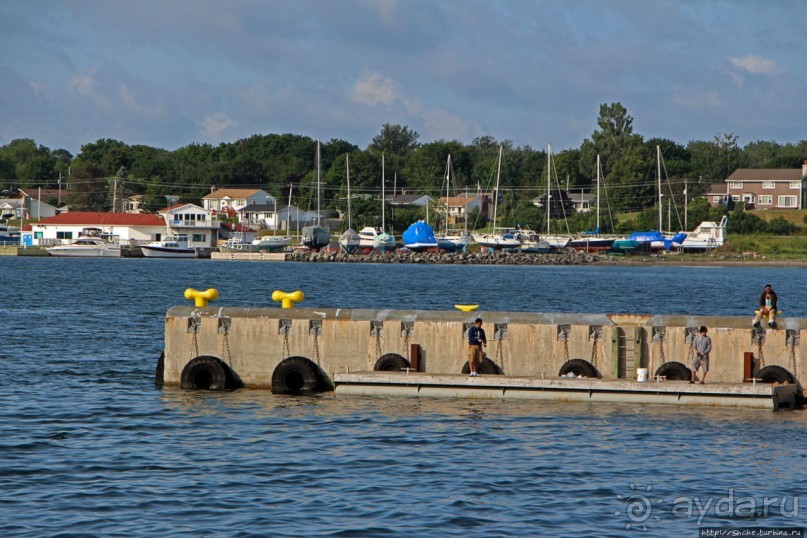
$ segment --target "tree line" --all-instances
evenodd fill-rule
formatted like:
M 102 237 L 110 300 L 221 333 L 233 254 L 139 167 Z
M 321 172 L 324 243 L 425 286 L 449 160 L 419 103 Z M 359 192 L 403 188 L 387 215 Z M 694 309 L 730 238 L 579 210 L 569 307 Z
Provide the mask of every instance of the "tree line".
M 685 146 L 663 137 L 646 139 L 633 131 L 633 119 L 621 103 L 601 104 L 595 130 L 578 148 L 561 150 L 548 157 L 548 149 L 514 145 L 513 141 L 481 135 L 469 144 L 444 140 L 420 143 L 419 134 L 406 126 L 385 124 L 365 150 L 345 140 L 333 139 L 321 143 L 320 206 L 345 211 L 347 204 L 347 156 L 349 165 L 353 221 L 358 225 L 379 225 L 382 154 L 385 162 L 386 193 L 426 194 L 435 198 L 446 194 L 446 161 L 452 155 L 450 195 L 489 193 L 494 189 L 499 145 L 502 149 L 499 225 L 521 225 L 544 229 L 543 213 L 529 201 L 547 192 L 547 174 L 553 189 L 594 192 L 598 154 L 602 163 L 601 228 L 605 230 L 655 223 L 658 197 L 656 147 L 660 147 L 665 209 L 669 216 L 681 221 L 685 181 L 695 225 L 699 217 L 720 214 L 695 199 L 714 183 L 722 183 L 736 168 L 798 168 L 807 156 L 807 142 L 781 144 L 771 141 L 755 141 L 740 147 L 737 135 L 719 132 L 711 141 L 691 141 Z M 289 200 L 303 209 L 316 208 L 317 172 L 315 165 L 317 139 L 293 134 L 258 134 L 232 143 L 192 144 L 172 151 L 109 139 L 84 144 L 76 156 L 63 149 L 52 150 L 29 139 L 17 139 L 0 148 L 0 191 L 12 191 L 17 188 L 56 188 L 60 183 L 73 210 L 110 211 L 113 202 L 133 194 L 144 194 L 147 209 L 155 210 L 165 206 L 167 196 L 179 196 L 181 200 L 197 203 L 212 187 L 254 187 L 266 190 L 284 204 Z M 595 225 L 593 213 L 552 220 L 557 231 L 589 229 Z M 417 218 L 424 218 L 423 209 L 394 210 L 392 226 L 400 230 Z M 620 223 L 615 214 L 638 213 L 634 220 Z M 439 219 L 433 208 L 430 220 Z M 487 224 L 476 219 L 476 228 Z

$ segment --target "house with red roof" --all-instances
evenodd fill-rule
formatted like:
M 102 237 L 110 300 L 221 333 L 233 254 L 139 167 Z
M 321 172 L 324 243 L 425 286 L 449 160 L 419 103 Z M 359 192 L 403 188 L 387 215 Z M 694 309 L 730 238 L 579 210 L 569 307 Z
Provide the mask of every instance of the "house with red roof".
M 218 237 L 218 221 L 214 220 L 209 211 L 192 204 L 177 204 L 154 214 L 112 213 L 106 212 L 67 212 L 31 223 L 34 245 L 51 245 L 69 241 L 78 238 L 86 228 L 92 228 L 100 231 L 104 236 L 116 238 L 120 244 L 134 246 L 160 240 L 169 235 L 184 235 L 188 237 L 190 246 L 205 247 L 212 247 L 216 245 Z

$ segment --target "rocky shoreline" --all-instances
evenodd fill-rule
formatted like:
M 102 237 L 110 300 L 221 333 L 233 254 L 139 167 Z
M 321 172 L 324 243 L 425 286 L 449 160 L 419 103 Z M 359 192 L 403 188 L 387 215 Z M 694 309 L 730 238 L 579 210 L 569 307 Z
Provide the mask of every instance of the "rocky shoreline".
M 608 266 L 629 265 L 775 265 L 789 266 L 806 264 L 800 261 L 784 261 L 768 260 L 753 253 L 731 254 L 673 254 L 627 255 L 621 256 L 572 252 L 550 253 L 495 252 L 451 253 L 438 251 L 414 252 L 406 250 L 384 253 L 378 252 L 349 254 L 324 250 L 320 252 L 297 251 L 285 253 L 285 261 L 309 262 L 416 264 L 481 265 L 604 265 Z

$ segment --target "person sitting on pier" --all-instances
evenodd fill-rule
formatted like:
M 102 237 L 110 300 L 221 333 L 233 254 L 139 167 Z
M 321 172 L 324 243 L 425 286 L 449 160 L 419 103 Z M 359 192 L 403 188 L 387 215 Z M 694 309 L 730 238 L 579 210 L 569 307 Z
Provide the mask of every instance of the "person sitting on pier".
M 763 316 L 768 316 L 768 326 L 772 328 L 775 324 L 775 316 L 777 312 L 777 301 L 778 297 L 775 291 L 772 290 L 771 284 L 767 284 L 764 289 L 760 297 L 759 304 L 759 308 L 754 319 L 753 326 L 758 327 Z
M 709 368 L 709 357 L 711 350 L 711 339 L 707 334 L 707 327 L 701 326 L 699 329 L 699 334 L 693 338 L 692 346 L 695 352 L 695 355 L 691 369 L 691 378 L 690 383 L 694 385 L 697 371 L 701 366 L 703 370 L 703 375 L 700 379 L 700 384 L 704 384 Z
M 470 376 L 474 377 L 478 376 L 477 367 L 481 362 L 483 356 L 482 347 L 487 345 L 485 332 L 482 328 L 483 319 L 477 317 L 473 326 L 468 329 L 469 348 L 468 359 L 470 372 Z

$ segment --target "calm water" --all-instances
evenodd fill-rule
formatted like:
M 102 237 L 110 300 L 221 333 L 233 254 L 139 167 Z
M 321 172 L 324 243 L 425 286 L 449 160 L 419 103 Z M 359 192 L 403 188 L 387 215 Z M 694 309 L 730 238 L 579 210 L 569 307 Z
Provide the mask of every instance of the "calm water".
M 807 413 L 673 408 L 646 406 L 353 398 L 324 395 L 308 398 L 278 397 L 266 392 L 203 393 L 153 387 L 153 369 L 162 347 L 163 316 L 188 287 L 220 289 L 219 305 L 269 306 L 271 290 L 304 290 L 308 307 L 449 309 L 455 303 L 480 302 L 483 310 L 720 314 L 749 316 L 763 284 L 772 282 L 787 316 L 807 317 L 806 268 L 508 267 L 353 265 L 216 262 L 189 260 L 91 260 L 0 258 L 0 536 L 100 535 L 133 536 L 355 536 L 378 535 L 421 536 L 695 536 L 697 526 L 804 526 L 807 522 L 805 482 Z

